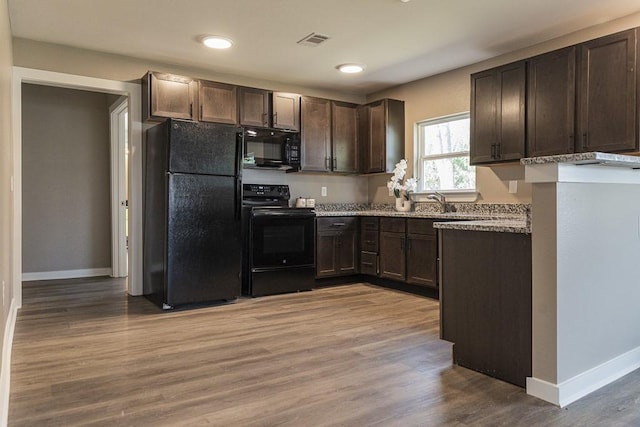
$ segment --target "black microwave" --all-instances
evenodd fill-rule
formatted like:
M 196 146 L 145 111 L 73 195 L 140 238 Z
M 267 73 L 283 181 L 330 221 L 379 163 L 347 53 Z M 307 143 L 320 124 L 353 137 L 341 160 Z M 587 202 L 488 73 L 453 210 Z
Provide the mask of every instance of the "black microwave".
M 253 165 L 251 166 L 287 170 L 299 170 L 300 166 L 300 156 L 301 146 L 299 133 L 284 132 L 266 129 L 245 129 L 244 134 L 244 141 L 245 165 Z

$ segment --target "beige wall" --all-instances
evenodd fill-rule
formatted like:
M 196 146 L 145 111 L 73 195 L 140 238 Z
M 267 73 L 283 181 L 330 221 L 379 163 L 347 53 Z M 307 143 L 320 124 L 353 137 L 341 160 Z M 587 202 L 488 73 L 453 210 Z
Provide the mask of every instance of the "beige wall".
M 287 174 L 283 172 L 251 169 L 244 169 L 243 174 L 243 183 L 272 184 L 286 184 L 290 186 L 291 197 L 292 201 L 297 197 L 310 198 L 315 198 L 317 204 L 336 203 L 367 203 L 368 197 L 368 179 L 364 176 L 348 176 L 328 174 L 291 173 Z M 327 188 L 327 196 L 323 197 L 320 190 L 323 186 Z
M 1 287 L 0 302 L 0 337 L 4 336 L 6 323 L 12 298 L 11 267 L 11 223 L 12 199 L 10 189 L 10 179 L 12 171 L 11 146 L 11 82 L 12 50 L 9 18 L 7 5 L 7 1 L 0 1 L 0 145 L 0 283 Z M 0 356 L 0 366 L 3 366 L 2 352 Z M 9 372 L 2 372 L 3 379 Z
M 297 86 L 282 82 L 252 79 L 234 75 L 215 73 L 209 70 L 192 68 L 183 66 L 118 55 L 110 54 L 18 38 L 13 38 L 13 45 L 14 65 L 23 67 L 74 74 L 85 76 L 103 78 L 112 80 L 137 82 L 149 70 L 173 73 L 198 78 L 228 83 L 262 88 L 272 90 L 288 91 L 310 96 L 314 96 L 359 103 L 365 102 L 363 96 Z
M 479 71 L 536 55 L 545 52 L 620 31 L 640 25 L 640 14 L 634 14 L 627 17 L 579 31 L 563 37 L 539 44 L 466 67 L 416 81 L 369 95 L 367 102 L 386 97 L 400 99 L 405 101 L 406 132 L 405 153 L 412 166 L 414 157 L 414 124 L 419 121 L 470 110 L 470 74 Z M 481 194 L 481 202 L 491 202 L 510 203 L 531 201 L 531 186 L 523 182 L 524 176 L 524 168 L 518 165 L 489 168 L 490 167 L 477 167 L 477 189 Z M 372 202 L 390 202 L 384 177 L 375 176 L 369 179 L 369 197 Z M 518 190 L 516 194 L 508 194 L 509 179 L 518 181 Z
M 46 86 L 22 84 L 22 120 L 23 246 L 23 273 L 107 268 L 111 267 L 110 152 L 108 98 L 107 94 Z

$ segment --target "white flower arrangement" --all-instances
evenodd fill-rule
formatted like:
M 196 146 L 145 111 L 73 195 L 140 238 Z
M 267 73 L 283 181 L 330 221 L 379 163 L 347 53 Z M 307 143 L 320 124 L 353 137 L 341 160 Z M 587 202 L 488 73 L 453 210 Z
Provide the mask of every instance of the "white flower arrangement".
M 400 198 L 401 194 L 401 191 L 405 191 L 404 198 L 409 201 L 409 193 L 416 190 L 417 186 L 417 178 L 407 178 L 402 185 L 402 181 L 406 174 L 407 164 L 406 159 L 401 159 L 399 163 L 396 164 L 394 169 L 393 174 L 387 184 L 388 189 L 393 191 L 396 198 Z

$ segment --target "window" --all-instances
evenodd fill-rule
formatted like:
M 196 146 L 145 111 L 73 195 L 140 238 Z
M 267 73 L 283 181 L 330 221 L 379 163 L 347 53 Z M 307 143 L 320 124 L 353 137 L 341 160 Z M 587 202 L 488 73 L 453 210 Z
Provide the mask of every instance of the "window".
M 475 190 L 475 167 L 469 165 L 470 129 L 469 112 L 423 121 L 417 123 L 417 140 L 419 184 L 420 191 L 441 190 L 445 191 L 456 190 Z

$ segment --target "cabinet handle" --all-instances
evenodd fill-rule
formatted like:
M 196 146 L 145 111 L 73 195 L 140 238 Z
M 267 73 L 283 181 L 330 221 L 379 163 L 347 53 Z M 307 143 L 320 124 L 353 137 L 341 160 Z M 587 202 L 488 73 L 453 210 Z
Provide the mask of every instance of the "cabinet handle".
M 411 251 L 411 239 L 409 238 L 407 238 L 407 251 Z
M 368 244 L 372 244 L 375 242 L 371 240 L 366 240 L 365 243 Z
M 190 107 L 189 114 L 192 118 L 193 115 L 193 103 L 190 103 Z
M 570 134 L 568 140 L 568 152 L 572 153 L 575 151 L 574 142 L 574 135 L 572 134 Z
M 277 112 L 274 112 L 273 115 L 273 123 L 274 125 L 277 124 Z
M 402 237 L 400 241 L 401 243 L 401 251 L 404 251 L 405 249 L 405 239 L 403 238 Z
M 383 163 L 383 159 L 380 159 L 380 170 L 384 171 Z
M 325 157 L 325 169 L 328 170 L 330 169 L 330 159 L 329 157 Z
M 587 149 L 588 145 L 588 135 L 585 131 L 582 136 L 583 144 L 582 143 L 583 147 L 582 148 L 584 152 Z
M 491 159 L 495 159 L 496 155 L 495 157 L 495 148 L 496 144 L 491 144 L 491 151 L 490 155 Z
M 341 226 L 345 226 L 346 224 L 343 222 L 336 222 L 332 223 L 332 226 L 341 227 Z
M 268 119 L 267 121 L 268 115 L 267 113 L 263 113 L 262 115 L 263 119 L 263 126 L 267 126 L 268 124 Z
M 366 262 L 362 261 L 361 264 L 367 266 L 373 266 L 373 263 L 369 262 Z
M 502 158 L 501 153 L 501 143 L 497 143 L 496 146 L 496 157 L 497 159 L 501 159 Z
M 204 118 L 203 117 L 203 107 L 204 106 L 200 105 L 200 119 Z
M 334 170 L 337 169 L 337 158 L 334 157 L 333 160 L 333 168 Z

